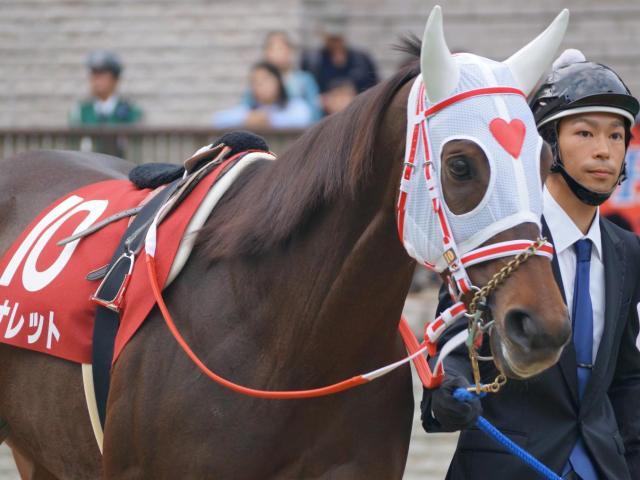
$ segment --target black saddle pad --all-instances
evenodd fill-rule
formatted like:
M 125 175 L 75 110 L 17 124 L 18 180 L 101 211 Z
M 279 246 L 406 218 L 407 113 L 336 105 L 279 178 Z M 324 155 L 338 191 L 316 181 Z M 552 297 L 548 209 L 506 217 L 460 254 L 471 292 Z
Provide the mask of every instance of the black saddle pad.
M 184 172 L 184 167 L 180 165 L 165 163 L 151 163 L 139 165 L 133 168 L 129 173 L 129 179 L 137 188 L 142 189 L 148 188 L 153 189 L 171 182 L 181 177 Z
M 153 189 L 171 182 L 179 178 L 183 175 L 185 170 L 183 166 L 169 163 L 148 163 L 134 167 L 129 174 L 129 180 L 140 189 L 148 188 Z M 266 142 L 262 137 L 247 131 L 233 131 L 222 136 L 210 145 L 210 149 L 214 149 L 218 145 L 223 144 L 232 148 L 230 155 L 249 150 L 260 150 L 268 152 L 269 148 Z M 203 157 L 202 162 L 210 160 L 206 154 L 201 154 Z

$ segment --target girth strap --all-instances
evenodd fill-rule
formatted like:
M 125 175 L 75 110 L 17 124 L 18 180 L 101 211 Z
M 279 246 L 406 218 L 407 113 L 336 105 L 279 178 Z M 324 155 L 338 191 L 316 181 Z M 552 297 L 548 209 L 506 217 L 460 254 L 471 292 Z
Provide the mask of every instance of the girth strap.
M 116 298 L 122 287 L 126 277 L 131 271 L 127 268 L 118 268 L 123 263 L 118 261 L 130 252 L 137 252 L 153 219 L 158 211 L 181 184 L 181 178 L 168 185 L 148 202 L 143 207 L 128 227 L 109 264 L 110 270 L 96 294 L 103 303 L 97 306 L 93 335 L 93 347 L 92 360 L 93 378 L 98 411 L 101 424 L 104 428 L 106 416 L 106 404 L 109 390 L 111 366 L 112 362 L 116 335 L 119 327 L 120 319 L 118 311 L 105 306 L 110 299 Z M 133 242 L 129 239 L 135 234 Z

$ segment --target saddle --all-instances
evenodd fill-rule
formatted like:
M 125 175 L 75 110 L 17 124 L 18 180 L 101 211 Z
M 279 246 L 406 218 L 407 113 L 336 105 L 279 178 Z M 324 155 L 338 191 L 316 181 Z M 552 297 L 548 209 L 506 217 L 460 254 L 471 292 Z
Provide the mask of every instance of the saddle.
M 156 304 L 146 272 L 145 262 L 135 260 L 143 248 L 150 225 L 155 226 L 149 242 L 160 247 L 156 262 L 158 283 L 165 288 L 177 277 L 192 251 L 197 235 L 219 200 L 238 177 L 253 163 L 275 160 L 263 139 L 247 132 L 234 132 L 199 150 L 182 165 L 148 164 L 132 169 L 131 180 L 111 179 L 85 185 L 56 199 L 36 216 L 0 258 L 0 343 L 46 354 L 81 365 L 84 388 L 92 425 L 99 447 L 112 366 Z M 8 426 L 0 420 L 0 441 L 7 436 Z
M 116 337 L 120 323 L 120 310 L 122 299 L 132 272 L 136 257 L 142 248 L 146 234 L 153 220 L 157 217 L 159 223 L 171 213 L 208 174 L 227 160 L 231 160 L 220 173 L 216 181 L 235 165 L 233 158 L 239 159 L 242 152 L 254 151 L 269 152 L 266 142 L 260 137 L 252 133 L 239 131 L 226 134 L 213 143 L 200 149 L 181 166 L 169 164 L 146 164 L 134 168 L 129 175 L 130 181 L 140 188 L 163 188 L 142 206 L 114 215 L 95 225 L 91 229 L 63 240 L 61 244 L 91 233 L 126 214 L 134 217 L 125 232 L 108 265 L 89 273 L 88 278 L 93 280 L 103 279 L 92 298 L 97 305 L 93 336 L 93 380 L 100 423 L 104 426 L 106 415 L 106 402 L 109 389 L 111 368 Z

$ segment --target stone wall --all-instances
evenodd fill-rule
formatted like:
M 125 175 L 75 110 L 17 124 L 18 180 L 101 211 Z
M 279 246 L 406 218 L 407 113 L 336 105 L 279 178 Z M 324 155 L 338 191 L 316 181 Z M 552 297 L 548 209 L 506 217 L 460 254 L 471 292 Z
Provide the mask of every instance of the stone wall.
M 146 112 L 146 123 L 154 125 L 205 125 L 212 110 L 234 104 L 245 86 L 248 68 L 259 56 L 262 39 L 268 30 L 285 29 L 302 45 L 318 44 L 317 25 L 327 15 L 343 14 L 346 19 L 346 31 L 353 44 L 369 50 L 377 61 L 383 76 L 389 75 L 398 65 L 403 57 L 390 47 L 404 33 L 421 33 L 429 10 L 434 2 L 422 0 L 134 0 L 0 0 L 0 127 L 65 125 L 68 111 L 74 100 L 86 94 L 86 74 L 83 64 L 87 51 L 98 47 L 116 50 L 126 63 L 121 92 L 139 102 Z M 467 50 L 494 58 L 505 58 L 540 32 L 564 5 L 573 11 L 565 46 L 581 48 L 590 58 L 614 66 L 634 91 L 640 92 L 640 64 L 635 46 L 640 18 L 640 2 L 629 0 L 538 0 L 534 2 L 522 0 L 451 0 L 443 3 L 446 35 L 452 49 Z

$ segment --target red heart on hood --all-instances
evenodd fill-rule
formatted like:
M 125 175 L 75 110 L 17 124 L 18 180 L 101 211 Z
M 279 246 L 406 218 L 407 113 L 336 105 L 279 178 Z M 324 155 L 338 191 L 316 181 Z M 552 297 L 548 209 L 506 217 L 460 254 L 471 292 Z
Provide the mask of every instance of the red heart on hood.
M 503 118 L 495 118 L 489 123 L 490 130 L 496 140 L 514 159 L 518 158 L 521 152 L 524 141 L 526 130 L 524 123 L 520 119 L 515 119 L 508 123 Z

